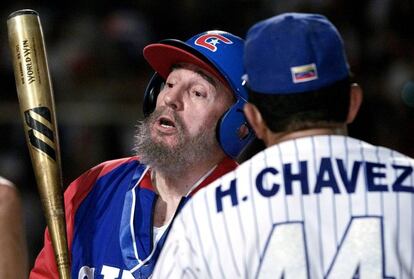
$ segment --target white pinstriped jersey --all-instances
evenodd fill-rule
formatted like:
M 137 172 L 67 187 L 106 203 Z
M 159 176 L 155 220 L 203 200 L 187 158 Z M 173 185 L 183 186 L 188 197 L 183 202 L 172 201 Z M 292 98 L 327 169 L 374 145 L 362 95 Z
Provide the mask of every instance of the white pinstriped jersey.
M 377 147 L 349 137 L 339 136 L 315 136 L 288 141 L 268 148 L 198 193 L 185 207 L 175 221 L 155 270 L 154 278 L 329 278 L 374 278 L 414 278 L 414 160 L 387 148 Z

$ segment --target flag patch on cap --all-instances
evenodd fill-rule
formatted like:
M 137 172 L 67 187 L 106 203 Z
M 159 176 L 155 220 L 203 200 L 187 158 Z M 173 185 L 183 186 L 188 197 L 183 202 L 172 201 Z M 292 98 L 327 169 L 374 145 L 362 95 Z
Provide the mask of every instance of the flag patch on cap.
M 317 69 L 315 64 L 313 63 L 311 64 L 299 66 L 291 67 L 292 79 L 294 83 L 298 83 L 305 82 L 313 80 L 318 79 Z

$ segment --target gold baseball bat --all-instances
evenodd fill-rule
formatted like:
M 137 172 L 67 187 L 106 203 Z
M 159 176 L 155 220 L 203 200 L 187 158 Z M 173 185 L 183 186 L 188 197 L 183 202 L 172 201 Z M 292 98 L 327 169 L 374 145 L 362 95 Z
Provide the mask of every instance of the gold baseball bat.
M 69 255 L 67 244 L 66 226 L 64 209 L 60 152 L 54 101 L 52 86 L 48 67 L 46 51 L 41 23 L 38 13 L 33 10 L 26 9 L 16 11 L 10 14 L 7 21 L 9 42 L 11 51 L 16 85 L 25 134 L 39 193 L 49 232 L 51 237 L 60 279 L 70 279 Z

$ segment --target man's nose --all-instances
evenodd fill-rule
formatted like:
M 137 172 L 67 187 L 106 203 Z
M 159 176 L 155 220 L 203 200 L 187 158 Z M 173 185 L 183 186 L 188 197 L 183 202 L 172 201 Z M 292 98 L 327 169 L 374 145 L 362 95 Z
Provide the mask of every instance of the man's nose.
M 169 88 L 165 95 L 164 101 L 167 106 L 174 110 L 181 110 L 183 106 L 183 97 L 182 90 L 183 90 L 180 85 L 179 87 L 177 85 L 172 88 Z

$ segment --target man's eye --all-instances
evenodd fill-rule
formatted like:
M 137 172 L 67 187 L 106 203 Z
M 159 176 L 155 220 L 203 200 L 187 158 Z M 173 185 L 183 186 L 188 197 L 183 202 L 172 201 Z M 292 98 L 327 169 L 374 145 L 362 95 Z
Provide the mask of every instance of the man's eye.
M 206 97 L 206 93 L 204 91 L 198 90 L 193 90 L 192 92 L 195 97 L 199 97 L 202 98 Z
M 168 88 L 172 88 L 173 87 L 173 83 L 167 82 L 166 85 Z

